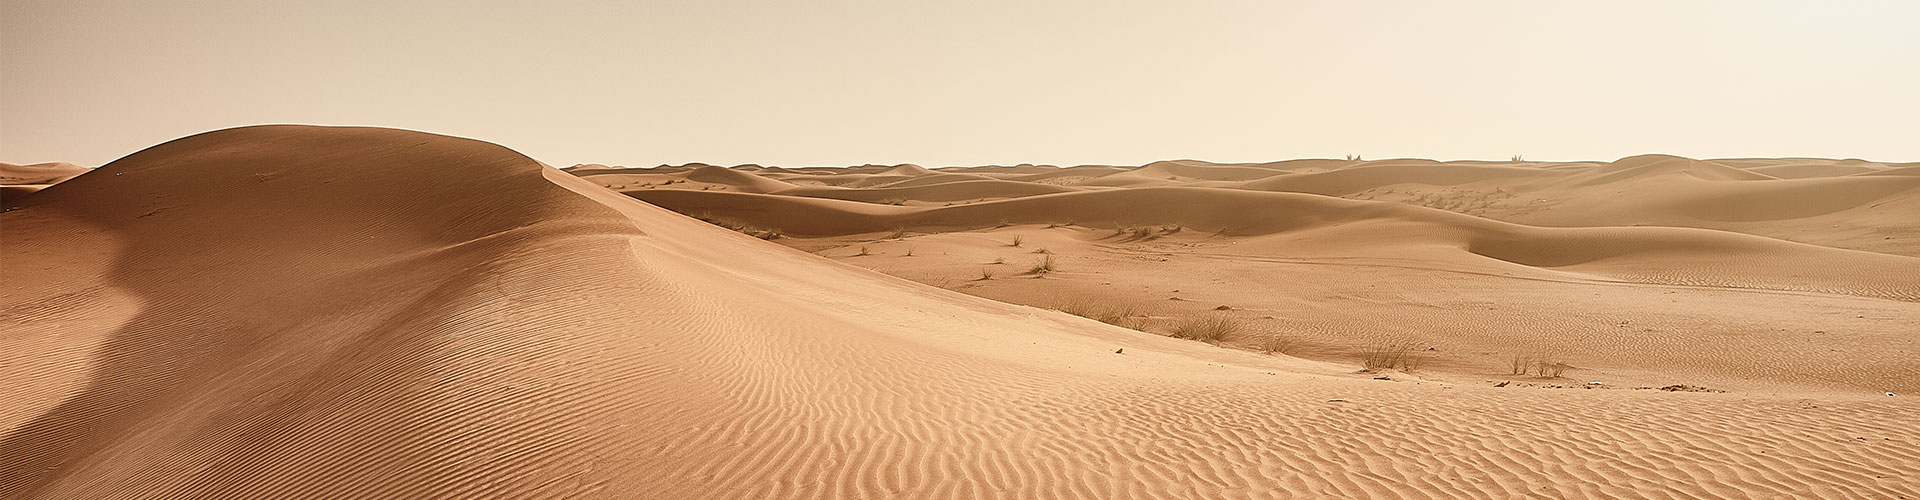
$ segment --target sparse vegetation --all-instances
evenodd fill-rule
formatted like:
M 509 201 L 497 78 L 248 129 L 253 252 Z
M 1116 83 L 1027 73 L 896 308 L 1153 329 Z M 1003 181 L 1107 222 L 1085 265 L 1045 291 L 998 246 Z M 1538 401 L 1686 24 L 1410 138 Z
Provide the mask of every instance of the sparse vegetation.
M 1424 358 L 1415 353 L 1415 349 L 1410 343 L 1402 342 L 1390 342 L 1370 346 L 1363 350 L 1361 362 L 1364 371 L 1372 372 L 1397 369 L 1409 372 L 1416 371 L 1425 362 Z
M 1052 255 L 1045 255 L 1042 260 L 1038 262 L 1024 273 L 1028 275 L 1042 276 L 1046 274 L 1057 270 L 1055 260 Z
M 1131 318 L 1139 315 L 1137 307 L 1130 303 L 1107 300 L 1102 300 L 1085 296 L 1080 296 L 1056 300 L 1054 309 L 1063 312 L 1122 327 Z
M 892 197 L 879 200 L 878 203 L 886 205 L 904 205 L 908 200 L 902 197 Z
M 1531 372 L 1537 377 L 1546 378 L 1558 378 L 1568 369 L 1573 368 L 1570 364 L 1554 359 L 1548 356 L 1536 355 L 1516 355 L 1509 359 L 1509 375 L 1525 375 Z
M 1041 254 L 1052 254 L 1053 252 L 1046 248 L 1040 248 L 1033 251 L 1032 253 Z
M 762 228 L 742 223 L 732 219 L 716 217 L 704 212 L 694 216 L 696 219 L 731 230 L 766 240 L 778 239 L 784 236 L 783 230 L 776 228 Z
M 860 246 L 858 252 L 855 256 L 863 256 L 870 255 L 870 248 L 867 246 Z
M 904 239 L 907 230 L 903 227 L 894 227 L 886 238 L 887 239 Z
M 910 257 L 914 255 L 915 248 L 909 245 L 905 250 L 904 256 Z
M 980 277 L 977 281 L 991 280 L 995 276 L 995 271 L 991 268 L 982 268 Z
M 1509 375 L 1523 375 L 1528 374 L 1534 363 L 1533 356 L 1515 355 L 1509 359 Z
M 1238 321 L 1228 316 L 1220 314 L 1206 314 L 1185 317 L 1175 324 L 1169 336 L 1211 343 L 1218 343 L 1240 330 L 1241 326 Z
M 1290 354 L 1297 346 L 1297 341 L 1290 337 L 1277 334 L 1271 334 L 1259 339 L 1256 346 L 1262 352 L 1268 354 Z
M 997 257 L 990 263 L 996 265 L 1000 265 L 1005 264 L 1005 257 Z
M 1024 242 L 1024 238 L 1019 235 L 1013 236 L 1010 246 L 1017 247 L 1021 246 Z
M 1524 162 L 1523 156 L 1521 155 L 1515 155 L 1511 157 L 1511 161 L 1514 162 Z

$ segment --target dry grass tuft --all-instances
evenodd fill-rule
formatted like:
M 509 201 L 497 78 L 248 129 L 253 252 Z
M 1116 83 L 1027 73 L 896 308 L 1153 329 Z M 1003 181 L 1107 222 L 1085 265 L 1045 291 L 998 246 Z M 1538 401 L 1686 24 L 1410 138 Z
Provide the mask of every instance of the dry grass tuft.
M 1098 299 L 1091 297 L 1082 296 L 1063 299 L 1056 299 L 1054 309 L 1063 312 L 1122 327 L 1129 319 L 1140 315 L 1137 306 L 1131 303 Z
M 865 256 L 870 255 L 870 248 L 867 246 L 860 246 L 858 252 L 855 256 Z
M 907 230 L 903 227 L 894 227 L 891 231 L 887 237 L 886 235 L 886 239 L 904 239 Z
M 1573 367 L 1569 364 L 1545 355 L 1516 355 L 1509 359 L 1509 375 L 1526 375 L 1530 372 L 1541 378 L 1560 378 L 1564 372 Z
M 1041 276 L 1057 270 L 1055 260 L 1052 255 L 1047 255 L 1023 274 Z
M 909 257 L 914 256 L 915 247 L 909 246 L 905 250 L 904 256 Z
M 994 277 L 995 273 L 992 268 L 982 268 L 980 277 L 977 281 L 981 281 L 990 280 Z
M 1169 336 L 1178 338 L 1194 340 L 1211 343 L 1218 343 L 1240 330 L 1241 326 L 1238 321 L 1228 316 L 1216 314 L 1208 314 L 1184 317 L 1175 325 Z
M 1408 372 L 1417 371 L 1426 359 L 1419 355 L 1413 345 L 1407 342 L 1391 342 L 1369 346 L 1363 351 L 1361 363 L 1364 371 L 1370 372 L 1397 369 Z
M 1270 334 L 1258 340 L 1256 347 L 1265 354 L 1289 354 L 1298 347 L 1298 342 L 1292 338 L 1277 334 Z
M 1010 246 L 1017 247 L 1021 246 L 1025 239 L 1021 236 L 1017 235 L 1013 237 Z

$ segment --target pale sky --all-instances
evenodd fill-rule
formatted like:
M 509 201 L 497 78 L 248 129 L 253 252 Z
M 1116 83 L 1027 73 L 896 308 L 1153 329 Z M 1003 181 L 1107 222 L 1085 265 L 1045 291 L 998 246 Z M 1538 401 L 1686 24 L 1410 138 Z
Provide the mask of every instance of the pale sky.
M 639 166 L 691 162 L 788 166 L 914 163 L 924 165 L 1141 163 L 1180 158 L 1247 162 L 1347 155 L 1457 159 L 1607 160 L 1651 151 L 1695 157 L 1812 156 L 1920 162 L 1920 2 L 1603 1 L 1397 2 L 1016 1 L 518 2 L 0 0 L 0 162 L 64 161 L 94 166 L 166 140 L 208 130 L 258 123 L 358 124 L 417 129 L 497 142 L 557 166 L 589 162 Z

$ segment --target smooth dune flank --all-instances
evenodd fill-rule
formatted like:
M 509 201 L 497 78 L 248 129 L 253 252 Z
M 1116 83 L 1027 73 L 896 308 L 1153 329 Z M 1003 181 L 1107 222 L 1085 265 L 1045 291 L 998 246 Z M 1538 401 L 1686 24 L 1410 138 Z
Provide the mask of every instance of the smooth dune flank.
M 1472 165 L 1320 161 L 1247 166 L 1169 162 L 1140 167 L 926 169 L 914 165 L 833 171 L 776 167 L 558 170 L 488 142 L 391 129 L 263 126 L 214 131 L 165 143 L 5 203 L 0 322 L 0 498 L 1900 498 L 1920 489 L 1920 416 L 1913 401 L 1918 258 L 1897 248 L 1914 240 L 1912 166 L 1801 160 L 1713 162 L 1656 156 L 1583 164 Z M 1427 368 L 1361 374 L 1334 340 L 1406 334 L 1435 359 Z M 1495 386 L 1484 363 L 1556 339 L 1575 379 L 1528 378 Z M 1154 303 L 1109 324 L 1029 305 L 1052 293 Z M 1217 345 L 1156 335 L 1162 323 L 1190 314 L 1230 315 L 1246 326 Z M 1233 348 L 1285 325 L 1307 344 L 1298 357 Z M 649 205 L 784 230 L 772 243 Z M 1338 171 L 1436 169 L 1421 180 L 1367 184 Z M 1785 208 L 1765 200 L 1788 190 L 1831 196 Z M 1660 382 L 1709 385 L 1728 392 L 1636 390 Z M 1448 189 L 1512 194 L 1487 205 Z M 973 282 L 994 257 L 1013 270 Z M 1019 275 L 1041 258 L 1058 259 L 1058 270 Z

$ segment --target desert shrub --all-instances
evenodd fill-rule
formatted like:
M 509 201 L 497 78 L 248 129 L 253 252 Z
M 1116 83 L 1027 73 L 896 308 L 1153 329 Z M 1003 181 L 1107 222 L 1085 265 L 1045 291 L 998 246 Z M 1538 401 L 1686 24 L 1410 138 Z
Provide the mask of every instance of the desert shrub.
M 1571 365 L 1547 355 L 1516 355 L 1509 359 L 1509 375 L 1525 375 L 1532 372 L 1536 377 L 1546 378 L 1556 378 L 1561 376 L 1564 372 L 1572 367 Z
M 867 246 L 860 246 L 858 252 L 855 256 L 863 256 L 870 255 L 870 248 Z
M 910 257 L 914 255 L 915 248 L 909 245 L 905 250 L 904 256 Z
M 1217 343 L 1222 341 L 1232 334 L 1240 330 L 1241 326 L 1238 321 L 1228 316 L 1217 314 L 1204 314 L 1185 317 L 1175 324 L 1169 336 L 1211 343 Z
M 1270 334 L 1259 339 L 1255 346 L 1262 352 L 1268 354 L 1287 354 L 1294 350 L 1297 346 L 1297 341 L 1293 338 L 1278 334 Z
M 1053 255 L 1045 255 L 1043 259 L 1027 270 L 1024 274 L 1031 275 L 1043 275 L 1047 273 L 1056 271 L 1056 264 Z
M 1509 360 L 1509 375 L 1526 375 L 1532 368 L 1535 362 L 1533 356 L 1525 355 L 1514 355 Z
M 1093 297 L 1082 296 L 1055 300 L 1054 309 L 1066 313 L 1091 319 L 1105 323 L 1122 326 L 1128 319 L 1139 315 L 1137 306 L 1131 303 L 1120 301 L 1098 299 Z
M 886 238 L 889 239 L 901 239 L 905 237 L 906 231 L 905 227 L 894 227 Z
M 1023 236 L 1015 235 L 1011 241 L 1010 246 L 1017 247 L 1021 246 L 1023 244 L 1024 240 Z
M 1404 342 L 1390 342 L 1368 346 L 1363 350 L 1361 362 L 1363 369 L 1368 372 L 1397 369 L 1410 372 L 1418 369 L 1426 361 L 1416 351 L 1412 344 Z
M 904 205 L 908 199 L 901 197 L 891 197 L 889 198 L 881 199 L 878 203 L 886 205 Z
M 982 268 L 980 278 L 978 279 L 979 281 L 990 280 L 994 277 L 995 271 L 991 268 Z

